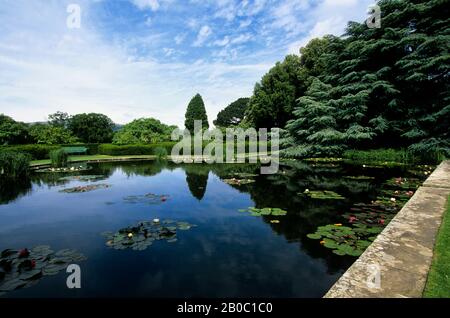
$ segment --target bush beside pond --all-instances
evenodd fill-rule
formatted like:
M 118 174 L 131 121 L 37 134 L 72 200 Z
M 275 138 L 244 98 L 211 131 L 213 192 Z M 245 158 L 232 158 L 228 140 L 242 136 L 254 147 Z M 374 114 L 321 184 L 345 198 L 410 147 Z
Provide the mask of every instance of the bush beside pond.
M 31 158 L 29 155 L 17 152 L 7 151 L 9 152 L 0 152 L 0 175 L 2 176 L 14 178 L 22 177 L 27 175 L 29 171 L 29 166 Z
M 62 148 L 60 149 L 51 151 L 49 155 L 50 157 L 52 167 L 59 168 L 66 167 L 68 162 L 68 154 Z

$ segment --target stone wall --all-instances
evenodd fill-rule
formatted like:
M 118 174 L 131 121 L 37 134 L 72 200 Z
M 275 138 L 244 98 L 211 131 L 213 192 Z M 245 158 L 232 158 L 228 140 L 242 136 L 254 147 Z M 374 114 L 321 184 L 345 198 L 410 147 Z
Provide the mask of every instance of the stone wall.
M 402 297 L 422 297 L 433 256 L 435 241 L 445 211 L 447 199 L 450 193 L 450 161 L 444 161 L 436 169 L 371 245 L 334 285 L 325 296 L 325 298 L 354 298 L 377 297 L 383 298 Z

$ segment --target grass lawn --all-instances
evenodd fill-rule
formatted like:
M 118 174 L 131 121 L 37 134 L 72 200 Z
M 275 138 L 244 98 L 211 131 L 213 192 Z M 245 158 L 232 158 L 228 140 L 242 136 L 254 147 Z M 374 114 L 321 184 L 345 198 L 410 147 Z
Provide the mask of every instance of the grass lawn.
M 147 159 L 151 159 L 155 157 L 156 156 L 146 155 L 136 155 L 120 156 L 98 155 L 84 155 L 80 156 L 70 156 L 69 158 L 69 162 L 80 162 L 85 161 L 100 160 L 117 159 L 115 160 L 126 159 L 140 159 L 138 158 Z M 31 166 L 42 165 L 50 164 L 51 163 L 50 159 L 47 159 L 43 160 L 39 160 L 31 161 Z
M 443 222 L 439 231 L 435 247 L 433 263 L 429 274 L 425 290 L 423 296 L 427 298 L 450 298 L 450 196 L 448 197 L 447 210 L 444 216 Z

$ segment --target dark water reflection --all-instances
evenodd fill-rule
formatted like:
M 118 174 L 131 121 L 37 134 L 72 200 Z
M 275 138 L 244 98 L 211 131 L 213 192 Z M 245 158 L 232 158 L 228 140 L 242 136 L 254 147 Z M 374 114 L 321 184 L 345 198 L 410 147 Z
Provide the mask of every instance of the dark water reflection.
M 77 194 L 58 193 L 63 188 L 87 184 L 80 181 L 61 181 L 58 174 L 34 174 L 31 180 L 0 185 L 0 249 L 30 247 L 42 244 L 51 245 L 52 249 L 74 248 L 86 255 L 88 260 L 82 263 L 82 289 L 73 291 L 65 287 L 66 273 L 46 278 L 31 288 L 10 293 L 6 297 L 192 297 L 321 297 L 355 259 L 337 256 L 305 236 L 318 226 L 342 221 L 341 216 L 353 203 L 368 202 L 375 198 L 381 184 L 387 179 L 405 173 L 397 169 L 368 169 L 360 167 L 330 164 L 285 163 L 277 175 L 257 176 L 255 183 L 242 186 L 230 186 L 222 181 L 238 172 L 259 173 L 258 165 L 178 165 L 162 162 L 143 163 L 106 163 L 94 165 L 92 170 L 85 173 L 105 176 L 97 182 L 113 185 L 109 189 Z M 180 220 L 199 225 L 193 229 L 178 234 L 178 243 L 157 242 L 144 251 L 108 249 L 100 232 L 113 231 L 153 218 Z M 280 218 L 280 224 L 272 224 L 267 217 L 253 217 L 237 210 L 251 206 L 281 208 L 288 211 L 288 215 Z M 130 205 L 122 199 L 127 196 L 143 195 L 147 193 L 168 194 L 171 199 L 156 206 L 138 202 Z M 345 196 L 347 200 L 331 201 L 313 200 L 301 195 L 305 189 L 330 190 Z M 355 180 L 344 176 L 364 175 L 375 177 L 370 180 Z

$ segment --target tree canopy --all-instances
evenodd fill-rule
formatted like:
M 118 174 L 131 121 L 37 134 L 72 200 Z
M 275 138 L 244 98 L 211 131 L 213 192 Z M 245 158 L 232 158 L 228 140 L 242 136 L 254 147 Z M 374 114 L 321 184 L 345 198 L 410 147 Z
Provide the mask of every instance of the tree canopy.
M 244 118 L 250 98 L 240 98 L 235 101 L 218 113 L 217 118 L 214 122 L 214 125 L 220 127 L 227 127 L 235 125 L 239 125 Z
M 296 100 L 306 92 L 307 87 L 306 78 L 301 69 L 300 57 L 296 55 L 288 55 L 283 62 L 279 62 L 263 77 L 261 81 L 255 85 L 254 92 L 249 102 L 248 108 L 245 121 L 256 128 L 263 128 L 284 127 L 288 120 L 292 119 L 292 112 L 296 104 Z
M 26 124 L 19 122 L 17 122 L 10 117 L 0 113 L 0 145 L 23 144 L 29 142 L 30 140 L 28 132 L 28 128 Z
M 209 127 L 208 119 L 204 103 L 202 98 L 200 94 L 196 94 L 191 100 L 187 108 L 185 116 L 185 127 L 192 133 L 194 133 L 194 120 L 202 120 L 202 129 L 208 129 Z
M 286 127 L 292 139 L 300 143 L 308 142 L 308 155 L 321 155 L 323 147 L 330 147 L 330 139 L 316 138 L 318 125 L 323 119 L 316 117 L 327 107 L 332 107 L 326 120 L 333 126 L 333 141 L 340 140 L 342 151 L 346 147 L 357 149 L 378 148 L 396 148 L 407 147 L 412 152 L 420 154 L 439 153 L 450 156 L 450 138 L 449 134 L 450 112 L 449 97 L 450 36 L 448 32 L 448 6 L 444 5 L 445 1 L 404 0 L 398 1 L 383 1 L 378 2 L 383 14 L 381 28 L 368 28 L 365 23 L 349 22 L 345 36 L 341 38 L 329 36 L 319 40 L 312 40 L 306 47 L 301 49 L 301 74 L 305 74 L 310 78 L 305 82 L 311 85 L 306 94 L 300 98 L 293 120 Z M 314 92 L 318 84 L 317 79 L 327 86 L 327 99 L 321 98 Z
M 76 137 L 73 136 L 71 132 L 67 129 L 61 126 L 54 126 L 47 124 L 42 124 L 38 123 L 30 126 L 29 131 L 30 136 L 31 136 L 35 143 L 40 144 L 52 145 L 76 143 L 78 141 Z
M 172 132 L 177 126 L 169 126 L 162 123 L 158 120 L 153 118 L 142 118 L 133 121 L 130 123 L 123 126 L 120 130 L 116 132 L 113 139 L 113 143 L 118 144 L 142 144 L 155 143 L 165 141 L 170 141 Z
M 88 114 L 78 114 L 71 117 L 68 126 L 69 130 L 77 137 L 83 142 L 90 143 L 107 143 L 112 141 L 114 124 L 111 119 L 106 116 L 106 115 L 94 113 L 90 113 Z

